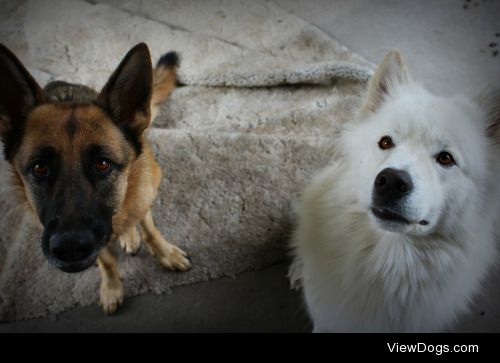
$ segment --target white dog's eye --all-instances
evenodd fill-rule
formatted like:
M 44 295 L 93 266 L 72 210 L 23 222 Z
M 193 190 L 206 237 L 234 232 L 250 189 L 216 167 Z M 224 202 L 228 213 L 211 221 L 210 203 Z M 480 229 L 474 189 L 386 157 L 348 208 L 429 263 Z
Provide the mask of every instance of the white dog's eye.
M 450 167 L 456 164 L 456 163 L 453 157 L 449 152 L 443 151 L 437 155 L 436 160 L 439 164 L 445 167 Z
M 379 148 L 383 150 L 385 150 L 393 148 L 395 146 L 391 137 L 386 135 L 387 136 L 383 136 L 378 143 Z

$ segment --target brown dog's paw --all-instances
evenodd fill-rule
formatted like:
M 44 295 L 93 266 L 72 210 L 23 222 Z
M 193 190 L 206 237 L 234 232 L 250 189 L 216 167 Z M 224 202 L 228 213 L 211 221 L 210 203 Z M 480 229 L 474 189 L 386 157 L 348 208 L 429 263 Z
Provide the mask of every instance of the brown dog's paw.
M 123 285 L 120 283 L 119 285 L 112 287 L 108 285 L 102 285 L 100 291 L 100 304 L 105 314 L 108 315 L 114 314 L 119 307 L 123 304 L 124 296 Z
M 122 248 L 127 254 L 134 255 L 138 252 L 141 243 L 141 239 L 136 227 L 133 227 L 119 237 L 120 245 Z
M 186 271 L 190 268 L 191 264 L 189 260 L 186 252 L 179 248 L 169 243 L 165 252 L 157 256 L 161 265 L 170 270 Z

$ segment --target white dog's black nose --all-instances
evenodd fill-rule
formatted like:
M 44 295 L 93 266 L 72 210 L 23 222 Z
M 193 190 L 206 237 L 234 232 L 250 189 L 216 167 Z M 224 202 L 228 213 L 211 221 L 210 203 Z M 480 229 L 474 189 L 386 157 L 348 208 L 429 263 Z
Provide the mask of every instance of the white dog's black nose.
M 373 196 L 375 205 L 384 205 L 396 201 L 409 194 L 410 194 L 413 188 L 413 184 L 410 176 L 406 171 L 389 168 L 386 168 L 379 173 L 376 178 L 374 184 L 374 196 Z

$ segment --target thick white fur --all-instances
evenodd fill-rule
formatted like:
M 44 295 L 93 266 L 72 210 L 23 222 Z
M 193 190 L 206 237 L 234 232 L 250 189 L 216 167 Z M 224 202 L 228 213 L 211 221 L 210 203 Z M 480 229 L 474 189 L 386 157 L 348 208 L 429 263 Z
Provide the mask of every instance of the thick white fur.
M 304 193 L 298 213 L 298 225 L 292 243 L 294 258 L 290 271 L 291 284 L 302 285 L 307 307 L 316 332 L 433 332 L 448 329 L 460 313 L 466 312 L 471 298 L 480 290 L 482 280 L 496 258 L 495 231 L 499 205 L 498 190 L 499 178 L 498 127 L 500 104 L 498 94 L 482 106 L 466 99 L 437 97 L 411 81 L 399 51 L 392 51 L 387 56 L 370 82 L 366 100 L 357 120 L 347 126 L 341 137 L 338 157 L 314 179 Z M 406 218 L 415 223 L 390 227 L 374 217 L 370 211 L 372 189 L 376 175 L 387 167 L 406 170 L 412 178 L 414 189 L 404 208 Z M 436 162 L 436 155 L 443 150 L 452 153 L 458 165 L 446 168 Z M 383 135 L 391 135 L 396 146 L 389 150 L 380 150 L 378 142 Z M 416 222 L 426 219 L 430 224 L 423 226 Z

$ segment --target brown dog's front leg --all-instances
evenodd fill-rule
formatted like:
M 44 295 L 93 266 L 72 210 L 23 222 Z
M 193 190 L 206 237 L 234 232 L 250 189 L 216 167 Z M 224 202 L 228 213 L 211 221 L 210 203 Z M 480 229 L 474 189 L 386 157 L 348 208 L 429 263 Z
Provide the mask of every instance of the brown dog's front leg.
M 137 253 L 140 247 L 141 239 L 136 226 L 130 228 L 119 237 L 120 245 L 125 251 L 127 254 L 134 255 Z
M 114 313 L 123 302 L 124 295 L 123 286 L 118 270 L 116 260 L 107 247 L 105 247 L 100 253 L 97 260 L 98 266 L 101 274 L 100 303 L 105 313 L 109 315 Z
M 166 268 L 172 270 L 186 271 L 190 268 L 190 263 L 187 257 L 187 253 L 178 247 L 166 241 L 156 227 L 152 217 L 151 211 L 149 210 L 140 224 L 144 240 L 152 254 L 157 257 L 160 263 Z

